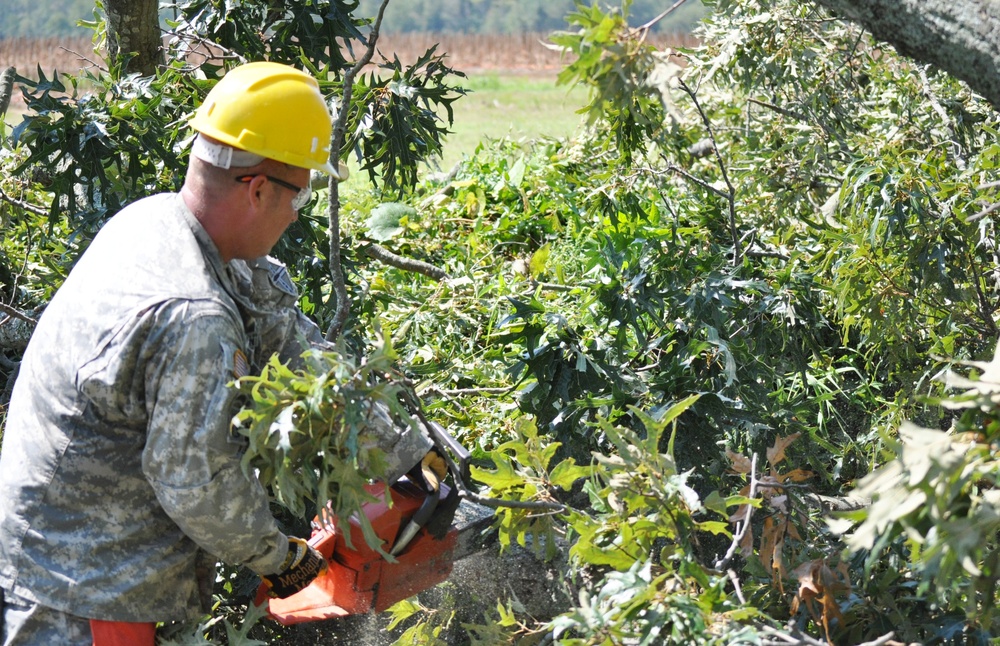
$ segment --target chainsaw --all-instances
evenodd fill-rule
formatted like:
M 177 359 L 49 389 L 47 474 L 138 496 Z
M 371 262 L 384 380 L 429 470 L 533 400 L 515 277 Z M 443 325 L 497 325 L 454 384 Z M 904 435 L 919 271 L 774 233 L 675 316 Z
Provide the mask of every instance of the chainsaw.
M 375 500 L 364 505 L 362 511 L 385 546 L 390 544 L 393 563 L 366 543 L 358 517 L 352 517 L 348 522 L 317 516 L 309 542 L 327 561 L 327 570 L 300 591 L 284 599 L 268 598 L 266 586 L 262 584 L 258 590 L 255 605 L 266 604 L 267 616 L 284 625 L 384 611 L 394 604 L 445 581 L 450 575 L 455 562 L 485 547 L 483 536 L 493 519 L 493 510 L 481 502 L 488 502 L 469 492 L 466 485 L 469 481 L 469 452 L 437 424 L 423 420 L 436 449 L 445 459 L 454 480 L 454 489 L 443 482 L 438 492 L 432 493 L 405 477 L 390 486 L 379 482 L 366 485 Z M 431 531 L 427 524 L 442 500 L 454 501 L 454 496 L 460 497 L 450 526 L 443 531 Z

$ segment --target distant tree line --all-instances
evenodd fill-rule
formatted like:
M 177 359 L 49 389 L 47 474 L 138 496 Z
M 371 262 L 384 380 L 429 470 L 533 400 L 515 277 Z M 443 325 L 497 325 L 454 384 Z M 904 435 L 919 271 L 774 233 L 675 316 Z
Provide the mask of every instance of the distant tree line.
M 92 33 L 76 24 L 81 20 L 93 20 L 95 5 L 94 0 L 45 0 L 41 3 L 37 0 L 3 0 L 0 4 L 0 38 L 25 37 L 42 37 L 66 35 L 87 35 Z
M 391 0 L 386 11 L 383 28 L 387 32 L 502 33 L 541 32 L 562 29 L 567 25 L 566 16 L 574 7 L 574 0 Z M 0 38 L 57 36 L 91 33 L 77 25 L 77 21 L 93 19 L 95 0 L 3 0 L 0 4 Z M 656 26 L 659 32 L 688 32 L 706 11 L 698 0 L 690 0 Z M 630 23 L 637 25 L 645 23 L 671 6 L 674 1 L 660 0 L 635 0 L 630 9 Z M 360 0 L 360 10 L 355 15 L 375 15 L 382 0 Z M 619 6 L 618 2 L 599 0 L 599 4 Z

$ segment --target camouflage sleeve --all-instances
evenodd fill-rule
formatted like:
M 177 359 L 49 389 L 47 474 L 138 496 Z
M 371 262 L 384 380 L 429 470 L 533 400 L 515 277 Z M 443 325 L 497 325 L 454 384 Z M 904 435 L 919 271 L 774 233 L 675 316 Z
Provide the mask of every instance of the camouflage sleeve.
M 277 572 L 287 552 L 287 542 L 270 512 L 267 494 L 259 482 L 247 478 L 240 468 L 241 444 L 229 431 L 236 392 L 228 386 L 243 359 L 238 328 L 225 312 L 192 312 L 193 304 L 172 307 L 161 323 L 163 337 L 156 345 L 158 355 L 147 363 L 146 386 L 149 421 L 142 468 L 164 510 L 194 543 L 220 559 L 231 564 L 244 564 L 260 574 Z
M 273 351 L 294 370 L 305 366 L 302 356 L 307 349 L 328 350 L 332 347 L 316 324 L 297 308 L 297 291 L 284 265 L 272 258 L 264 257 L 246 263 L 252 277 L 249 281 L 252 286 L 252 300 L 260 318 L 256 324 L 257 334 L 261 347 L 266 349 L 268 358 Z M 426 433 L 419 428 L 413 428 L 395 422 L 383 406 L 373 406 L 369 419 L 369 426 L 378 441 L 378 446 L 386 455 L 388 466 L 386 480 L 391 483 L 403 475 L 430 450 L 432 443 Z

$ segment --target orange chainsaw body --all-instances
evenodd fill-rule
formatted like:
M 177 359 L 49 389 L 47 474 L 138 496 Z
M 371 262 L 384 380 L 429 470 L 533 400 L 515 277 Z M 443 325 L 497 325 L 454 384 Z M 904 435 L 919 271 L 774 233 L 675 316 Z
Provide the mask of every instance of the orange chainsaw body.
M 267 601 L 269 616 L 285 625 L 383 611 L 395 603 L 446 580 L 451 573 L 458 532 L 453 525 L 440 541 L 422 529 L 396 557 L 396 563 L 391 563 L 366 544 L 358 519 L 352 517 L 344 529 L 339 519 L 332 525 L 324 526 L 317 516 L 314 533 L 308 542 L 323 555 L 329 565 L 327 571 L 298 593 L 284 599 L 267 599 L 264 585 L 258 590 L 257 605 Z M 401 529 L 420 507 L 426 496 L 422 489 L 406 480 L 402 480 L 387 488 L 393 504 L 385 504 L 386 487 L 382 482 L 368 485 L 368 491 L 379 500 L 365 504 L 363 510 L 379 538 L 383 540 L 383 549 L 389 551 Z M 347 546 L 345 531 L 350 531 L 352 548 Z M 448 493 L 447 485 L 441 485 L 442 498 Z

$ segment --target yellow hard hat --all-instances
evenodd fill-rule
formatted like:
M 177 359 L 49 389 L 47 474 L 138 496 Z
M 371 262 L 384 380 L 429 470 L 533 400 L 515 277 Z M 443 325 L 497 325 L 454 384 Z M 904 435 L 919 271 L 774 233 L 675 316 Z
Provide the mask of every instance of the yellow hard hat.
M 230 146 L 298 167 L 320 171 L 342 181 L 347 175 L 330 163 L 331 117 L 316 80 L 309 74 L 287 65 L 270 62 L 252 62 L 232 69 L 213 88 L 195 114 L 190 125 L 197 131 Z

